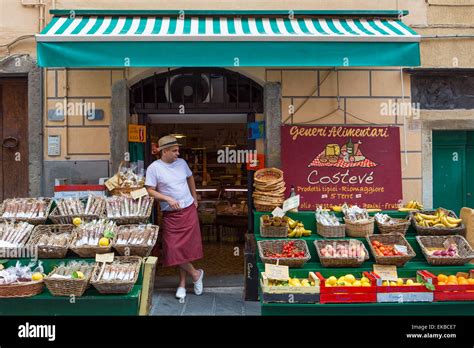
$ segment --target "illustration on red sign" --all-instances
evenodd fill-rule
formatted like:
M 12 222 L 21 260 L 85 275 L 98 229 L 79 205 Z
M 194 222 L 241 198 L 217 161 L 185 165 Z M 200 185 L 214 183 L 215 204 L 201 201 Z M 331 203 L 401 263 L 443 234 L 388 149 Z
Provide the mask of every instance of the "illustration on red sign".
M 333 205 L 348 204 L 356 204 L 364 208 L 396 209 L 402 197 L 401 163 L 400 148 L 400 135 L 398 127 L 356 127 L 334 126 L 308 126 L 284 125 L 281 130 L 282 148 L 282 168 L 285 173 L 285 181 L 294 186 L 301 199 L 300 210 L 312 210 L 319 206 L 327 208 Z

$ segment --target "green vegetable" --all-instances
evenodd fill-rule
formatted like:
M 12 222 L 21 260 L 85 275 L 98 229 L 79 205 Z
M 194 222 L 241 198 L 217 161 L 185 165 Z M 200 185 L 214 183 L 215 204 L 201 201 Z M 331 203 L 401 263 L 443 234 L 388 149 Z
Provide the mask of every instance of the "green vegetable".
M 106 232 L 105 230 L 104 237 L 109 239 L 113 239 L 115 236 L 114 232 L 113 232 L 109 230 L 107 230 Z

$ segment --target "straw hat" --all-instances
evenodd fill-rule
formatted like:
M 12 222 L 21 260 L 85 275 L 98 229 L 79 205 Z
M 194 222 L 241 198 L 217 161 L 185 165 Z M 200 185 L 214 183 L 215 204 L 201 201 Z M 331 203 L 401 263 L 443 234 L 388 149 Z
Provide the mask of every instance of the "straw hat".
M 173 136 L 169 135 L 168 135 L 159 139 L 158 144 L 158 151 L 160 151 L 166 148 L 168 148 L 174 146 L 181 146 L 181 144 L 179 144 L 177 138 Z

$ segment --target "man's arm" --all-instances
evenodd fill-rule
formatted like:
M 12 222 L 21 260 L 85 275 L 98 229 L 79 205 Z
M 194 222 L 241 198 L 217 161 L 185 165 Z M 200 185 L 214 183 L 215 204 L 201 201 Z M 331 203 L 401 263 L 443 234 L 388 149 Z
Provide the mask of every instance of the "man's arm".
M 194 199 L 194 203 L 197 209 L 198 205 L 198 200 L 197 196 L 196 189 L 195 181 L 193 175 L 187 177 L 187 180 L 190 191 Z
M 157 200 L 167 202 L 170 206 L 171 208 L 176 210 L 182 208 L 179 206 L 179 202 L 178 202 L 171 197 L 165 195 L 157 191 L 151 186 L 146 186 L 148 194 Z

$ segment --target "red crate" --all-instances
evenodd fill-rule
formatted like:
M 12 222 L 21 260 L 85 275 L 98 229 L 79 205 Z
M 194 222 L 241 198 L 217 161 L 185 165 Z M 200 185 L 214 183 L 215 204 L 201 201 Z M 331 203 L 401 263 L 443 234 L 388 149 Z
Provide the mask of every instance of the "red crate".
M 405 286 L 385 286 L 381 285 L 382 281 L 378 275 L 373 272 L 369 273 L 376 279 L 377 287 L 377 292 L 382 293 L 406 293 L 421 292 L 425 292 L 430 291 L 423 285 Z M 432 278 L 430 275 L 423 273 L 426 271 L 417 271 L 417 274 L 420 274 L 426 282 L 433 283 Z
M 438 281 L 437 276 L 433 274 L 428 271 L 422 271 L 432 278 L 433 283 L 435 286 L 434 301 L 474 301 L 474 285 L 438 285 Z M 474 270 L 470 270 L 470 278 L 474 278 Z
M 325 283 L 326 279 L 319 271 L 315 274 L 320 280 L 320 303 L 373 303 L 377 302 L 375 279 L 369 272 L 363 272 L 363 276 L 367 277 L 371 283 L 371 287 L 355 286 L 326 287 Z

